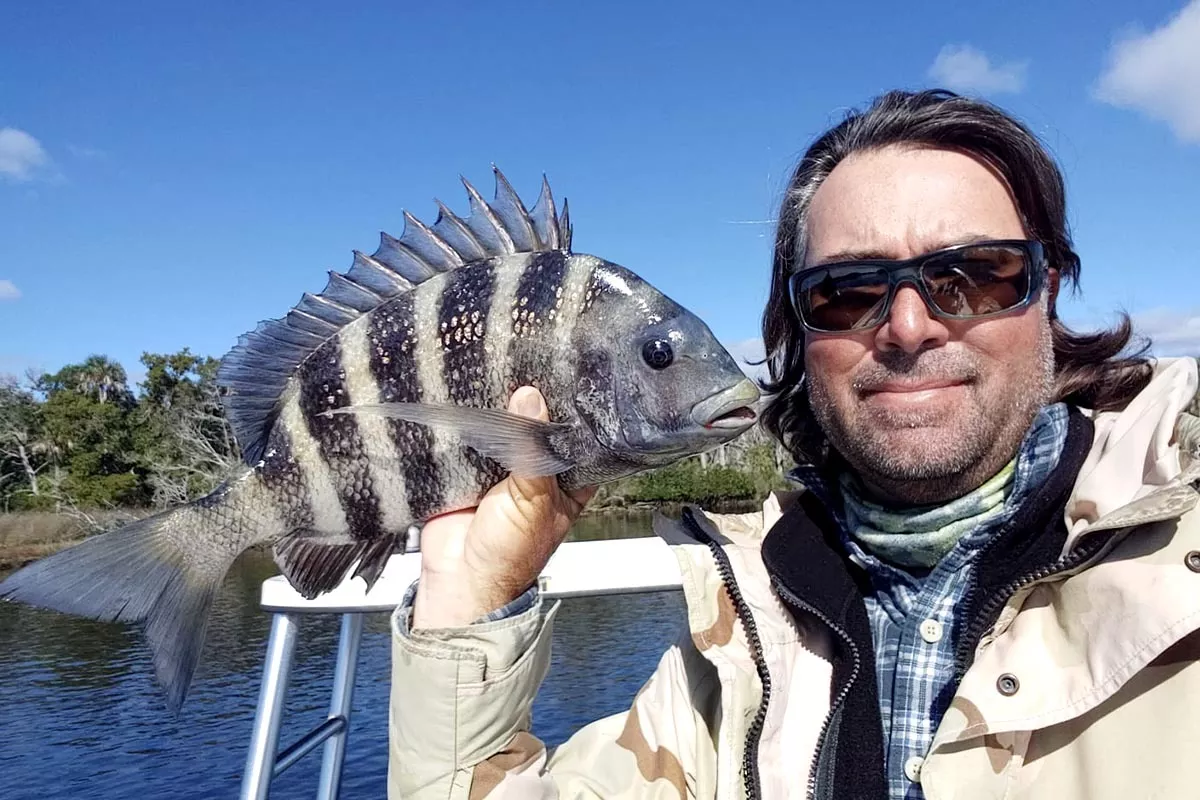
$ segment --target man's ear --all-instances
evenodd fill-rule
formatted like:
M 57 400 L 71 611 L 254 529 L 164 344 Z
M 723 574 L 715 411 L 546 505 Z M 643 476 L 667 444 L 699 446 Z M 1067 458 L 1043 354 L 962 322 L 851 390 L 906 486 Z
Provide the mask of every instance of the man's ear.
M 1056 303 L 1060 287 L 1060 272 L 1056 269 L 1052 268 L 1048 270 L 1047 284 L 1046 288 L 1049 294 L 1049 301 L 1048 306 L 1051 317 L 1056 316 Z

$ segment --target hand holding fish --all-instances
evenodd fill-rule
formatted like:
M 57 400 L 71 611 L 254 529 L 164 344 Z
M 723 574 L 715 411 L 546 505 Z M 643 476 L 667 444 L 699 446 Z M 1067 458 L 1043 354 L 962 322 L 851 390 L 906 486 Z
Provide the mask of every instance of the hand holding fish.
M 413 612 L 414 629 L 444 628 L 466 625 L 512 601 L 533 583 L 595 491 L 593 487 L 564 492 L 554 477 L 522 478 L 511 475 L 488 492 L 477 507 L 438 516 L 426 522 L 421 535 L 422 570 Z M 539 391 L 525 386 L 514 393 L 507 410 L 521 416 L 548 421 L 548 409 Z

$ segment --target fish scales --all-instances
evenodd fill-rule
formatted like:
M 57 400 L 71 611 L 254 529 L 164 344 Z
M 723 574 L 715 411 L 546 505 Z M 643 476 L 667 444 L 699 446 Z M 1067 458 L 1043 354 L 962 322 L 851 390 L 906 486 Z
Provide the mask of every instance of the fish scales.
M 298 402 L 310 434 L 317 444 L 315 457 L 323 462 L 332 480 L 346 525 L 341 531 L 359 539 L 375 538 L 381 530 L 382 515 L 372 482 L 371 468 L 359 430 L 358 419 L 352 415 L 324 416 L 323 411 L 350 406 L 339 336 L 328 340 L 300 365 L 297 380 Z M 308 463 L 301 462 L 305 469 L 311 468 Z
M 314 529 L 315 519 L 309 490 L 301 466 L 294 456 L 290 438 L 285 425 L 275 424 L 269 437 L 262 465 L 255 471 L 278 507 L 284 529 L 288 531 Z
M 408 501 L 407 484 L 401 458 L 387 420 L 377 416 L 361 415 L 355 418 L 371 478 L 371 487 L 380 510 L 380 528 L 395 535 L 404 532 L 414 520 Z M 351 405 L 375 405 L 381 402 L 380 384 L 372 367 L 373 345 L 371 335 L 372 316 L 384 312 L 383 307 L 346 326 L 339 335 L 348 401 Z
M 456 405 L 483 408 L 503 407 L 503 364 L 501 358 L 490 358 L 485 343 L 487 321 L 493 310 L 493 302 L 497 279 L 497 263 L 490 259 L 451 271 L 441 286 L 438 329 L 441 339 L 442 360 L 441 369 L 447 402 Z M 458 477 L 444 499 L 448 509 L 470 504 L 479 494 L 480 488 L 495 485 L 508 473 L 500 464 L 470 448 L 461 445 L 449 453 L 452 474 Z
M 489 263 L 485 261 L 467 265 L 453 272 L 436 275 L 419 285 L 412 293 L 414 300 L 413 310 L 416 345 L 417 382 L 421 389 L 422 403 L 436 405 L 454 405 L 446 367 L 447 354 L 456 344 L 452 332 L 442 330 L 443 294 L 459 272 L 473 272 L 480 269 L 490 269 Z M 433 440 L 432 457 L 439 475 L 441 492 L 432 514 L 465 507 L 478 494 L 482 473 L 478 458 L 463 443 L 458 434 L 443 427 L 430 428 Z
M 561 252 L 539 253 L 520 274 L 513 303 L 506 309 L 508 329 L 512 341 L 507 348 L 509 377 L 506 387 L 510 392 L 521 385 L 538 385 L 544 381 L 545 376 L 553 375 L 555 362 L 560 358 L 570 358 L 570 349 L 559 342 L 569 342 L 571 331 L 560 331 L 557 325 L 567 271 L 567 257 Z
M 321 533 L 335 535 L 347 533 L 348 523 L 339 498 L 338 487 L 333 473 L 321 452 L 321 445 L 310 431 L 308 422 L 301 408 L 300 393 L 293 391 L 283 399 L 283 404 L 278 422 L 286 432 L 291 445 L 292 456 L 304 483 L 313 517 L 313 529 Z
M 420 403 L 425 401 L 418 374 L 413 292 L 399 296 L 367 317 L 368 337 L 371 343 L 370 371 L 377 384 L 381 403 Z M 406 420 L 385 419 L 386 427 L 399 460 L 406 501 L 415 522 L 438 512 L 444 493 L 440 465 L 434 454 L 434 434 L 430 428 Z
M 408 524 L 475 503 L 506 474 L 555 477 L 564 488 L 607 482 L 719 445 L 751 426 L 758 393 L 702 322 L 631 271 L 593 256 L 573 253 L 565 202 L 560 216 L 546 181 L 531 213 L 497 171 L 496 199 L 491 206 L 467 183 L 471 215 L 462 221 L 445 207 L 432 227 L 406 214 L 402 237 L 383 236 L 373 256 L 356 254 L 348 274 L 333 273 L 321 294 L 307 294 L 285 316 L 258 324 L 223 358 L 218 377 L 226 414 L 247 463 L 207 497 L 126 525 L 30 565 L 0 583 L 0 597 L 100 619 L 142 623 L 171 708 L 181 705 L 199 658 L 206 619 L 222 578 L 239 553 L 255 543 L 273 544 L 276 562 L 298 592 L 312 598 L 355 574 L 372 587 L 393 551 L 403 548 Z M 515 418 L 503 412 L 512 392 L 523 384 L 541 389 L 552 423 Z
M 441 288 L 449 276 L 441 274 L 428 279 L 413 291 L 413 318 L 415 333 L 416 384 L 420 388 L 421 403 L 435 405 L 447 404 L 449 400 L 443 374 L 443 348 L 439 317 L 440 311 Z M 440 428 L 429 428 L 432 439 L 431 458 L 438 472 L 440 495 L 436 498 L 435 509 L 444 508 L 446 499 L 463 493 L 463 478 L 456 462 L 460 449 L 459 436 Z
M 561 293 L 557 292 L 553 309 L 553 325 L 545 331 L 550 340 L 575 343 L 577 326 L 584 306 L 586 287 L 591 280 L 598 259 L 579 254 L 564 255 L 563 275 L 561 281 Z M 578 354 L 573 352 L 568 359 L 556 360 L 540 378 L 541 384 L 549 381 L 559 385 L 571 385 L 574 381 L 573 372 L 578 362 Z M 552 419 L 558 419 L 567 414 L 577 418 L 578 412 L 568 395 L 559 396 L 552 392 L 553 400 L 547 400 Z

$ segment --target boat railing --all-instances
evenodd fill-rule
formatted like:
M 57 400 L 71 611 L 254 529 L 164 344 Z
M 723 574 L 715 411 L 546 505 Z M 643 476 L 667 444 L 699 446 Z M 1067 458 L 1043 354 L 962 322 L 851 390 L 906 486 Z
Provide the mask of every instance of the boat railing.
M 338 796 L 345 757 L 364 614 L 393 611 L 420 572 L 420 553 L 392 556 L 379 579 L 368 593 L 363 579 L 355 578 L 312 600 L 305 600 L 281 575 L 266 580 L 261 587 L 261 607 L 272 615 L 259 698 L 241 788 L 241 800 L 264 800 L 273 779 L 308 754 L 324 744 L 317 796 L 321 800 L 334 800 Z M 541 593 L 548 599 L 678 590 L 681 584 L 678 563 L 662 539 L 645 538 L 568 542 L 560 546 L 539 578 Z M 279 737 L 285 700 L 302 616 L 310 614 L 340 614 L 341 623 L 328 716 L 324 721 L 280 752 Z

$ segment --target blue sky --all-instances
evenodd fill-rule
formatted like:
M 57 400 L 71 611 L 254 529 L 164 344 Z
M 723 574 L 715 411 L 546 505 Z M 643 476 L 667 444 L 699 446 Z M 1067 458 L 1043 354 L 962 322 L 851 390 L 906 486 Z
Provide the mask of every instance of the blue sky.
M 182 349 L 220 356 L 259 319 L 280 316 L 305 292 L 322 288 L 326 269 L 348 269 L 352 249 L 374 250 L 379 229 L 399 235 L 403 208 L 431 222 L 434 196 L 465 212 L 460 172 L 490 193 L 493 161 L 532 204 L 542 172 L 571 203 L 576 249 L 626 264 L 701 316 L 738 351 L 752 349 L 767 288 L 772 217 L 790 167 L 811 139 L 846 110 L 889 88 L 944 85 L 994 100 L 1026 120 L 1059 157 L 1069 184 L 1072 223 L 1083 262 L 1083 296 L 1063 308 L 1069 323 L 1102 324 L 1120 307 L 1160 340 L 1159 352 L 1200 352 L 1200 255 L 1200 1 L 905 3 L 517 3 L 356 3 L 352 12 L 317 3 L 11 3 L 0 28 L 0 373 L 55 368 L 93 353 L 108 353 L 137 375 L 140 352 Z

